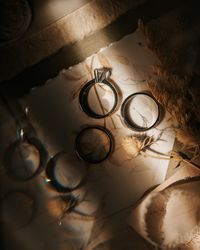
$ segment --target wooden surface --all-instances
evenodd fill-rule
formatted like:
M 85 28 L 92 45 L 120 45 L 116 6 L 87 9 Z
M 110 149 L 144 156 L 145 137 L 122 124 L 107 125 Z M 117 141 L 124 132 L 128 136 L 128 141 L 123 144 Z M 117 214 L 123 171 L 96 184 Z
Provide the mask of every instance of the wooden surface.
M 58 52 L 58 50 L 67 45 L 81 40 L 108 25 L 121 15 L 131 8 L 139 6 L 148 0 L 124 0 L 123 2 L 118 0 L 109 0 L 105 1 L 99 0 L 95 0 L 85 4 L 74 11 L 51 23 L 50 20 L 53 21 L 56 10 L 56 5 L 48 11 L 49 5 L 47 5 L 43 10 L 44 14 L 43 19 L 47 14 L 51 17 L 49 21 L 50 23 L 43 28 L 41 27 L 39 31 L 35 32 L 33 31 L 28 37 L 24 36 L 20 39 L 8 44 L 2 45 L 0 43 L 0 51 L 2 63 L 0 70 L 0 81 L 8 80 L 18 74 L 26 68 L 36 64 L 37 63 L 47 57 Z M 30 26 L 30 32 L 31 30 L 31 24 Z M 49 4 L 51 1 L 48 1 Z
M 27 31 L 24 37 L 28 37 L 35 33 L 36 33 L 67 15 L 82 7 L 84 5 L 92 1 L 92 0 L 62 0 L 29 0 L 32 9 L 33 15 L 33 19 L 30 27 Z
M 2 81 L 1 86 L 8 94 L 13 95 L 22 95 L 28 91 L 31 87 L 39 85 L 44 83 L 48 79 L 56 76 L 60 70 L 76 64 L 82 61 L 87 57 L 97 52 L 100 48 L 108 46 L 111 43 L 120 39 L 124 36 L 133 32 L 137 28 L 137 24 L 139 17 L 146 21 L 148 21 L 161 15 L 173 8 L 181 2 L 183 2 L 179 0 L 173 1 L 162 1 L 162 3 L 157 0 L 149 0 L 147 3 L 128 11 L 128 12 L 117 19 L 108 26 L 76 43 L 71 45 L 68 45 L 59 50 L 56 54 L 52 55 L 33 66 L 26 69 L 15 77 L 8 81 Z M 17 59 L 12 55 L 10 58 L 11 61 L 12 56 L 15 61 Z

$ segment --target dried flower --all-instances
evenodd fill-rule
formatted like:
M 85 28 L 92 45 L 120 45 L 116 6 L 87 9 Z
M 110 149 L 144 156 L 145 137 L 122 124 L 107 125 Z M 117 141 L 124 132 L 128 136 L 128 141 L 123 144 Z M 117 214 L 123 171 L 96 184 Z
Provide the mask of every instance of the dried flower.
M 150 147 L 155 141 L 153 137 L 152 136 L 148 136 L 145 134 L 141 134 L 143 135 L 131 135 L 126 137 L 122 139 L 122 146 L 128 155 L 129 159 L 136 157 Z
M 169 13 L 170 18 L 174 22 L 166 22 L 165 17 L 161 17 L 159 21 L 155 20 L 146 25 L 140 20 L 138 24 L 146 38 L 148 47 L 155 53 L 160 60 L 160 65 L 154 67 L 154 78 L 149 83 L 150 90 L 155 97 L 171 115 L 172 126 L 176 133 L 176 139 L 180 142 L 184 149 L 189 149 L 193 148 L 194 154 L 200 146 L 200 108 L 199 67 L 200 54 L 199 45 L 199 37 L 197 34 L 197 27 L 199 27 L 199 19 L 195 9 L 195 4 L 191 9 L 187 5 L 182 6 L 183 10 L 177 13 Z M 190 13 L 192 13 L 193 19 L 190 18 Z M 169 40 L 169 29 L 171 33 Z M 193 15 L 195 12 L 196 18 Z M 186 14 L 182 15 L 182 13 L 188 13 Z

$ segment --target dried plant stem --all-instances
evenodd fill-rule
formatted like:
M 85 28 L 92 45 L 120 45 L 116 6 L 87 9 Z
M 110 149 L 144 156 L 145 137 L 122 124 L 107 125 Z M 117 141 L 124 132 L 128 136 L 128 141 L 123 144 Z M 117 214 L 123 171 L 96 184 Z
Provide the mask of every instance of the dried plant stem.
M 148 157 L 159 159 L 166 160 L 171 160 L 169 159 L 178 160 L 181 162 L 184 162 L 193 166 L 200 168 L 200 166 L 198 166 L 198 165 L 194 163 L 189 160 L 185 159 L 181 157 L 175 156 L 172 155 L 173 152 L 170 152 L 172 153 L 167 155 L 166 153 L 165 157 L 159 156 L 154 155 L 150 154 L 147 153 L 143 154 L 143 156 Z
M 140 155 L 143 155 L 145 157 L 149 157 L 159 159 L 168 160 L 172 158 L 169 156 L 167 158 L 167 154 L 164 158 L 164 156 L 162 157 L 163 156 L 154 155 L 146 153 L 144 153 Z
M 95 94 L 96 94 L 98 100 L 103 113 L 105 116 L 105 110 L 101 101 L 99 94 L 97 90 L 96 85 L 94 85 Z M 87 67 L 88 70 L 91 76 L 92 77 L 93 77 L 92 70 L 94 67 L 93 68 L 94 64 L 94 61 L 95 57 L 92 57 L 91 63 L 89 67 Z M 111 121 L 113 125 L 114 129 L 117 129 L 117 127 L 112 117 L 110 117 Z M 107 68 L 111 68 L 111 66 L 107 60 L 106 59 L 107 64 Z M 104 120 L 104 127 L 106 127 L 106 117 Z M 103 67 L 105 65 L 101 63 Z M 100 55 L 97 56 L 100 58 Z
M 95 84 L 94 87 L 95 93 L 99 102 L 101 109 L 103 113 L 104 116 L 105 114 L 105 110 L 102 103 L 96 86 Z
M 95 93 L 99 102 L 101 109 L 103 113 L 104 116 L 105 114 L 105 109 L 102 103 L 96 86 L 95 84 L 94 87 Z M 117 128 L 115 123 L 112 117 L 110 115 L 110 118 L 114 128 L 115 130 Z M 105 124 L 104 122 L 106 128 L 106 119 L 104 120 L 105 122 Z
M 113 118 L 111 116 L 110 118 L 113 125 L 114 129 L 117 129 L 117 127 L 115 123 Z

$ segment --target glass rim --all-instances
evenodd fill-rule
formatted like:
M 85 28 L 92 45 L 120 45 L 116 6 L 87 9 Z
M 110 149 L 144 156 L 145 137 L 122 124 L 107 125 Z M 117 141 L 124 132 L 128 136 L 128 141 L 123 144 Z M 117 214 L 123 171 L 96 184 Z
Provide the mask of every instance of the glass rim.
M 111 132 L 106 128 L 102 126 L 98 125 L 94 126 L 90 126 L 86 127 L 80 131 L 75 140 L 75 149 L 78 156 L 83 160 L 87 162 L 92 164 L 96 164 L 101 162 L 107 159 L 113 151 L 114 149 L 114 138 Z M 80 141 L 85 132 L 89 131 L 87 130 L 98 130 L 104 133 L 108 139 L 109 141 L 109 147 L 107 152 L 104 157 L 101 158 L 96 160 L 92 160 L 87 157 L 82 151 L 80 145 L 81 142 Z
M 160 118 L 160 106 L 156 99 L 150 94 L 152 93 L 144 92 L 137 92 L 130 95 L 126 98 L 122 104 L 121 109 L 121 114 L 123 118 L 124 122 L 128 128 L 129 128 L 135 131 L 139 132 L 143 132 L 149 130 L 154 127 L 158 122 Z M 130 119 L 128 114 L 129 106 L 131 102 L 136 96 L 140 96 L 141 95 L 146 96 L 150 98 L 156 106 L 157 108 L 157 114 L 156 118 L 153 123 L 149 126 L 145 127 L 139 126 L 131 119 Z
M 57 180 L 55 172 L 56 167 L 56 163 L 62 155 L 67 155 L 67 152 L 63 151 L 58 153 L 51 158 L 47 164 L 45 172 L 47 177 L 49 181 L 49 183 L 56 191 L 64 193 L 69 193 L 79 188 L 85 180 L 85 173 L 84 175 L 81 179 L 74 187 L 66 186 L 63 185 Z
M 4 163 L 5 168 L 8 175 L 19 181 L 27 181 L 36 177 L 44 170 L 47 160 L 47 155 L 48 155 L 46 150 L 40 141 L 40 140 L 35 137 L 31 136 L 31 137 L 25 134 L 23 140 L 20 139 L 20 138 L 11 143 L 6 150 L 3 161 Z M 22 144 L 25 143 L 29 144 L 33 146 L 38 150 L 40 159 L 39 160 L 39 164 L 37 168 L 30 176 L 26 177 L 21 177 L 14 174 L 13 175 L 13 171 L 11 171 L 13 163 L 12 162 L 12 157 L 11 157 L 17 147 L 21 144 Z

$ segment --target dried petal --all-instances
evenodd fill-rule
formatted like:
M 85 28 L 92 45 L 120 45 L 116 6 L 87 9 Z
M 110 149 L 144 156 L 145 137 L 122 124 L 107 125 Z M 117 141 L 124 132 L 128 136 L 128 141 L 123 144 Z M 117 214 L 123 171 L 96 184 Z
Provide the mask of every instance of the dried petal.
M 128 156 L 132 158 L 133 157 L 137 157 L 140 153 L 142 149 L 142 142 L 135 137 L 133 136 L 130 136 L 123 138 L 122 142 L 122 146 L 128 155 Z

